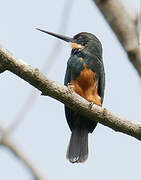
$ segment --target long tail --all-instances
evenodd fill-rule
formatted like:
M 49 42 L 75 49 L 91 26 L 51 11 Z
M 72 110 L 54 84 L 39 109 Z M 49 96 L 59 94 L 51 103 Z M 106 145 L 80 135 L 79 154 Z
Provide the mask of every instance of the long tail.
M 84 129 L 76 129 L 72 130 L 72 132 L 71 137 L 67 152 L 67 160 L 68 158 L 70 162 L 74 163 L 83 162 L 87 160 L 88 156 L 88 130 Z

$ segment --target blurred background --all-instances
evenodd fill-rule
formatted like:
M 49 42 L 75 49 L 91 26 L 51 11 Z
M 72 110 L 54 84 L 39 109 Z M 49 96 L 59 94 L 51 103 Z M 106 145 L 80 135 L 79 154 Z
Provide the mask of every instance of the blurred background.
M 103 55 L 106 77 L 106 85 L 104 102 L 103 106 L 122 117 L 141 122 L 141 113 L 140 109 L 141 105 L 141 81 L 136 71 L 129 62 L 126 54 L 122 48 L 116 37 L 95 5 L 92 1 L 72 0 L 73 1 L 61 0 L 57 1 L 41 0 L 40 1 L 28 0 L 21 1 L 15 0 L 12 1 L 6 0 L 1 2 L 0 21 L 1 25 L 0 32 L 0 43 L 17 57 L 21 58 L 27 63 L 39 69 L 51 79 L 63 84 L 67 61 L 70 55 L 71 47 L 66 43 L 34 29 L 41 28 L 50 31 L 67 35 L 72 36 L 80 32 L 89 32 L 94 34 L 101 40 L 103 47 Z M 70 131 L 66 122 L 64 111 L 64 105 L 57 101 L 49 97 L 40 96 L 40 93 L 19 77 L 7 71 L 0 75 L 1 92 L 0 95 L 0 123 L 7 127 L 11 127 L 11 135 L 22 150 L 34 163 L 34 164 L 50 180 L 66 180 L 79 179 L 83 180 L 90 179 L 120 180 L 125 179 L 131 180 L 140 178 L 141 144 L 138 140 L 124 134 L 115 132 L 109 128 L 99 124 L 93 134 L 89 135 L 89 156 L 87 161 L 82 164 L 70 164 L 66 158 L 66 152 L 70 136 Z M 12 153 L 2 146 L 0 146 L 0 179 L 5 180 L 29 180 L 33 179 L 30 173 L 21 162 L 14 157 Z M 128 0 L 127 2 L 139 12 L 139 0 Z

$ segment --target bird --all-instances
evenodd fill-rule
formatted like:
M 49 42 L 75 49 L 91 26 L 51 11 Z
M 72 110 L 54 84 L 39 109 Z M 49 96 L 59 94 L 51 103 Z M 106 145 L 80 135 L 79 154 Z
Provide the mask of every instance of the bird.
M 73 90 L 82 97 L 86 99 L 89 103 L 99 105 L 97 106 L 102 106 L 104 96 L 105 84 L 105 74 L 102 53 L 102 45 L 100 41 L 96 36 L 91 33 L 86 32 L 82 32 L 75 35 L 71 38 L 67 36 L 61 35 L 37 28 L 37 30 L 41 31 L 48 34 L 65 41 L 69 43 L 72 48 L 70 58 L 68 59 L 64 82 L 64 85 L 73 87 Z M 65 114 L 67 122 L 71 131 L 71 136 L 67 151 L 67 159 L 72 163 L 81 163 L 86 161 L 88 157 L 88 134 L 93 132 L 97 125 L 96 119 L 92 120 L 76 111 L 69 108 L 69 107 L 65 106 Z

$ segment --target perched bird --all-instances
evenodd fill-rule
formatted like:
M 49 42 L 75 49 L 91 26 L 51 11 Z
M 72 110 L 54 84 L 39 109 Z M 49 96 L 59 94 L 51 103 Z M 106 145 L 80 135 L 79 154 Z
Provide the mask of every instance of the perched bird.
M 39 29 L 38 30 L 56 37 L 70 43 L 72 49 L 70 58 L 67 63 L 67 67 L 64 84 L 66 85 L 71 84 L 73 87 L 74 91 L 84 98 L 90 102 L 100 106 L 102 106 L 104 94 L 105 82 L 105 75 L 103 62 L 102 57 L 102 47 L 101 43 L 95 35 L 86 32 L 82 32 L 76 35 L 72 38 L 43 30 Z M 67 152 L 67 157 L 71 163 L 79 162 L 83 162 L 87 159 L 88 155 L 88 133 L 92 133 L 96 126 L 98 122 L 93 121 L 86 117 L 81 115 L 76 111 L 72 110 L 65 106 L 65 113 L 68 124 L 72 133 L 71 136 Z

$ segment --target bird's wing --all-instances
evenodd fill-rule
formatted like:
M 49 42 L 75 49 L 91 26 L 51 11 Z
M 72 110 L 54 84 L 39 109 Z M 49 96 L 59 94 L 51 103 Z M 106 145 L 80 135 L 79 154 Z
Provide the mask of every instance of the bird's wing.
M 68 83 L 70 83 L 71 79 L 71 75 L 69 67 L 67 66 L 65 77 L 64 81 L 64 85 L 66 85 L 67 87 Z
M 102 103 L 101 101 L 102 104 L 104 96 L 105 82 L 105 75 L 104 66 L 102 66 L 100 73 L 98 85 L 98 92 L 101 98 L 101 99 Z

